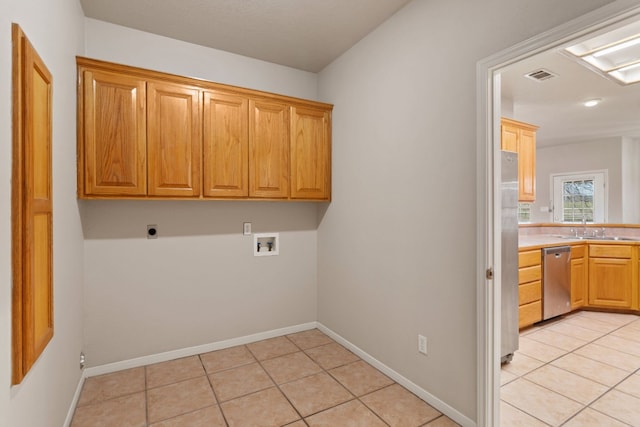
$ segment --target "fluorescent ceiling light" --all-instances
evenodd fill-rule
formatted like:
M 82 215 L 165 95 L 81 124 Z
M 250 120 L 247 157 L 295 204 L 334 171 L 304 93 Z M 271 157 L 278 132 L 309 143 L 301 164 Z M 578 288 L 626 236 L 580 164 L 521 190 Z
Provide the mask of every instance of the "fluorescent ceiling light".
M 632 47 L 640 43 L 640 36 L 636 36 L 636 37 L 626 41 L 616 43 L 611 46 L 602 49 L 594 52 L 593 56 L 597 58 L 603 56 L 609 55 L 618 51 Z
M 639 22 L 615 29 L 607 33 L 595 36 L 565 48 L 565 51 L 584 65 L 593 70 L 624 85 L 640 82 L 640 33 Z

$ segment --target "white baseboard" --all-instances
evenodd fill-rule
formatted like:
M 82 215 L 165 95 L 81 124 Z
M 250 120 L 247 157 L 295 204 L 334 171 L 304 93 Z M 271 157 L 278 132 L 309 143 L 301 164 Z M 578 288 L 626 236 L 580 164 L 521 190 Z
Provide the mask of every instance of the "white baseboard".
M 118 371 L 200 354 L 227 348 L 312 329 L 317 328 L 398 383 L 459 424 L 464 427 L 476 427 L 476 423 L 452 407 L 362 350 L 317 321 L 245 336 L 213 343 L 176 350 L 122 361 L 84 369 L 65 422 L 65 427 L 70 425 L 80 394 L 84 382 L 86 378 Z
M 416 395 L 442 413 L 457 423 L 464 427 L 476 427 L 476 423 L 472 420 L 419 386 L 381 362 L 376 359 L 361 349 L 334 332 L 322 324 L 318 322 L 317 328 L 348 349 L 398 383 Z
M 315 321 L 307 323 L 254 334 L 222 341 L 155 354 L 108 364 L 87 368 L 85 370 L 85 377 L 91 377 L 123 370 L 176 359 L 223 349 L 236 346 L 303 331 L 316 328 L 317 324 Z
M 69 409 L 64 423 L 64 427 L 70 427 L 72 419 L 79 400 L 80 394 L 86 377 L 85 370 L 83 370 L 80 378 L 75 392 Z

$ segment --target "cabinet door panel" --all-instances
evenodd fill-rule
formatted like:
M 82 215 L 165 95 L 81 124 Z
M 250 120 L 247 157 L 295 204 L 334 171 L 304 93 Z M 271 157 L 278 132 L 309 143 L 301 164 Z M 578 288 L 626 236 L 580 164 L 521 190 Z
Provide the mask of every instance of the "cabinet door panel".
M 518 128 L 513 126 L 508 125 L 503 123 L 501 126 L 501 149 L 505 151 L 518 152 L 518 143 L 517 145 L 518 137 Z
M 200 94 L 199 90 L 188 86 L 166 83 L 148 82 L 148 159 L 149 195 L 187 197 L 199 196 L 200 192 L 201 139 Z
M 522 129 L 520 132 L 518 144 L 518 164 L 519 186 L 519 201 L 527 201 L 531 202 L 535 201 L 535 167 L 536 139 L 535 132 Z
M 204 161 L 203 166 L 204 188 L 204 195 L 214 197 L 248 197 L 248 99 L 239 96 L 207 91 L 204 95 L 204 133 L 203 137 Z
M 330 169 L 329 165 L 330 151 L 330 136 L 329 123 L 330 119 L 329 112 L 325 111 L 307 108 L 292 107 L 292 125 L 293 135 L 291 143 L 291 197 L 299 199 L 330 199 Z
M 83 100 L 84 108 L 83 121 L 84 135 L 84 193 L 88 195 L 146 195 L 146 151 L 145 82 L 137 78 L 121 75 L 95 71 L 84 71 L 84 82 Z
M 619 308 L 631 308 L 632 283 L 632 261 L 628 259 L 602 258 L 591 258 L 589 261 L 589 292 L 588 299 L 590 305 Z
M 571 260 L 571 310 L 576 309 L 581 307 L 587 305 L 587 263 L 584 257 Z
M 286 198 L 289 194 L 289 152 L 290 136 L 289 107 L 285 104 L 274 102 L 250 100 L 249 137 L 249 148 L 250 152 L 249 167 L 249 197 L 276 198 Z

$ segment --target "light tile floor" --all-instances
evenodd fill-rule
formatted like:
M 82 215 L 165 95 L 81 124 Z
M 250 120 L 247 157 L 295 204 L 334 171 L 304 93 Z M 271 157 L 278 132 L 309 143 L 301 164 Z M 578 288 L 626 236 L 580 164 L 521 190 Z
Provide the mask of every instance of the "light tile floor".
M 75 427 L 117 426 L 146 427 L 247 427 L 251 426 L 328 427 L 348 426 L 353 427 L 417 427 L 421 426 L 438 427 L 458 426 L 454 422 L 337 343 L 318 330 L 307 331 L 199 355 L 89 378 L 85 381 L 71 425 Z
M 640 315 L 622 314 L 580 311 L 523 331 L 520 335 L 520 347 L 511 363 L 503 365 L 501 372 L 501 425 L 505 427 L 518 426 L 543 426 L 590 427 L 640 426 Z

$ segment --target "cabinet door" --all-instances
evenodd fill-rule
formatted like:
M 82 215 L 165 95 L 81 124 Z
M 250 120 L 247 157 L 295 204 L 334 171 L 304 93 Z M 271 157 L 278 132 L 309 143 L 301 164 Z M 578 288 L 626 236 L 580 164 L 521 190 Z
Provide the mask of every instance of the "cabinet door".
M 248 99 L 236 95 L 206 91 L 204 95 L 204 123 L 203 138 L 204 160 L 203 165 L 204 195 L 212 197 L 248 197 Z
M 84 70 L 83 75 L 83 112 L 82 117 L 83 143 L 81 147 L 84 165 L 83 177 L 84 195 L 105 195 L 134 196 L 145 195 L 147 187 L 146 176 L 146 107 L 145 81 L 134 77 L 103 72 Z
M 249 196 L 264 198 L 287 198 L 289 194 L 289 179 L 290 107 L 282 103 L 258 100 L 249 100 Z
M 502 122 L 501 129 L 501 149 L 505 151 L 518 152 L 518 128 Z
M 589 305 L 618 308 L 630 308 L 632 295 L 632 259 L 605 258 L 589 258 L 589 290 L 588 297 Z
M 524 129 L 519 130 L 518 147 L 518 165 L 519 187 L 519 201 L 526 202 L 531 202 L 535 201 L 535 189 L 536 191 L 535 180 L 536 139 L 535 132 Z
M 302 199 L 321 199 L 328 200 L 330 196 L 330 131 L 329 127 L 330 119 L 330 112 L 322 110 L 298 107 L 292 107 L 292 116 L 291 165 L 291 198 Z
M 571 261 L 571 309 L 573 310 L 587 305 L 587 264 L 584 257 L 583 258 L 573 259 Z
M 157 82 L 148 82 L 148 175 L 149 183 L 148 194 L 154 196 L 189 197 L 199 196 L 201 181 L 200 169 L 201 161 L 201 140 L 200 93 L 198 89 L 183 85 Z

